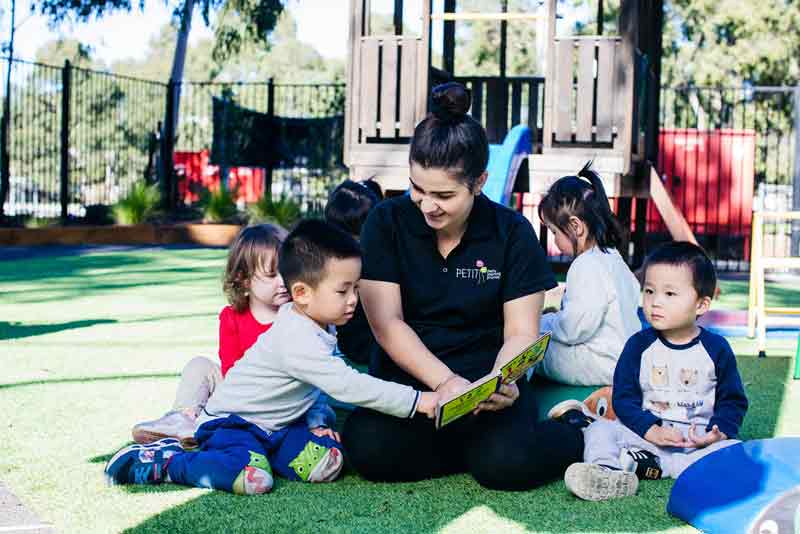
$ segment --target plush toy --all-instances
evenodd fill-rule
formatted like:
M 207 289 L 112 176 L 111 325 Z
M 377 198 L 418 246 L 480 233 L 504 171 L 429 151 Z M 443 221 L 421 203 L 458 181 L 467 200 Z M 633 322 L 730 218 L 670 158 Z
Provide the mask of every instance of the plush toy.
M 610 420 L 616 420 L 617 418 L 612 405 L 612 389 L 609 385 L 595 390 L 587 398 L 582 401 L 575 399 L 568 399 L 560 402 L 551 407 L 547 413 L 547 417 L 551 419 L 558 419 L 571 410 L 576 410 L 593 420 L 604 418 Z
M 606 386 L 596 390 L 583 401 L 583 403 L 592 415 L 596 418 L 603 418 L 611 420 L 616 420 L 617 418 L 612 405 L 612 387 Z

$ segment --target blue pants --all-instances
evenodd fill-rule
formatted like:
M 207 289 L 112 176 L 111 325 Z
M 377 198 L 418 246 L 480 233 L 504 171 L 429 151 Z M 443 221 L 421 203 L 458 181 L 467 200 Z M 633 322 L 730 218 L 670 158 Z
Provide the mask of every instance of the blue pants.
M 266 431 L 236 415 L 206 422 L 197 429 L 195 437 L 199 445 L 199 451 L 173 455 L 167 468 L 171 480 L 176 483 L 193 486 L 217 489 L 240 494 L 263 493 L 271 488 L 272 479 L 270 467 L 279 475 L 290 480 L 299 480 L 313 482 L 331 480 L 340 472 L 343 461 L 341 445 L 329 437 L 319 437 L 310 432 L 302 419 L 283 429 L 273 432 Z M 268 487 L 264 487 L 265 478 L 269 480 Z

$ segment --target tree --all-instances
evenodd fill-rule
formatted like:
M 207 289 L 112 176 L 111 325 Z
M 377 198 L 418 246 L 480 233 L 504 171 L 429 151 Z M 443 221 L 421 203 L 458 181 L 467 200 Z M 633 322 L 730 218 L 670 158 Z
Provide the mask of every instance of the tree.
M 259 41 L 269 46 L 268 37 L 284 7 L 281 0 L 197 0 L 196 3 L 206 24 L 212 27 L 212 17 L 215 36 L 214 52 L 215 59 L 222 60 L 240 51 L 246 43 Z M 35 0 L 32 4 L 32 10 L 46 16 L 54 25 L 66 20 L 86 22 L 94 18 L 100 18 L 112 12 L 123 11 L 144 10 L 145 0 L 134 2 L 130 0 Z M 167 0 L 168 4 L 173 8 L 173 21 L 178 25 L 186 19 L 187 0 Z M 195 0 L 188 0 L 194 6 Z
M 455 71 L 458 76 L 480 75 L 487 76 L 497 76 L 500 71 L 500 23 L 495 21 L 456 22 L 456 40 Z M 515 21 L 507 23 L 507 75 L 530 75 L 542 74 L 537 58 L 536 42 L 537 25 L 536 21 Z M 458 5 L 459 11 L 472 12 L 500 12 L 502 3 L 498 0 L 488 2 L 484 0 L 459 0 Z M 508 0 L 507 12 L 536 12 L 540 3 L 536 0 Z

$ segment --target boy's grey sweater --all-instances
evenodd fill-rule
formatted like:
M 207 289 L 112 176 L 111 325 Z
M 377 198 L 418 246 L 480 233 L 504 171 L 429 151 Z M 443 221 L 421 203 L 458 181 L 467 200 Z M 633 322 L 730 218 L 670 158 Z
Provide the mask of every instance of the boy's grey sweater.
M 264 333 L 231 369 L 212 395 L 198 420 L 198 424 L 217 418 L 235 414 L 267 431 L 276 431 L 303 417 L 315 402 L 322 390 L 335 399 L 399 417 L 412 417 L 415 411 L 419 393 L 411 387 L 381 380 L 352 369 L 340 358 L 332 355 L 336 345 L 336 337 L 323 329 L 308 317 L 299 313 L 291 302 L 281 306 L 272 327 Z

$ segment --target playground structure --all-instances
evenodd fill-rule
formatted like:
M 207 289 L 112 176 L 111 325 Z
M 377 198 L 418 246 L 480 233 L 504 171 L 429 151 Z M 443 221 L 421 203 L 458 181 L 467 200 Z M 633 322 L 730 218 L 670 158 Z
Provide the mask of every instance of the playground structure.
M 603 3 L 599 1 L 597 34 L 572 36 L 557 33 L 557 0 L 547 0 L 536 13 L 458 13 L 456 0 L 444 0 L 443 11 L 434 13 L 430 2 L 421 0 L 422 24 L 419 35 L 409 34 L 403 23 L 403 0 L 394 0 L 394 35 L 372 33 L 370 0 L 352 0 L 350 46 L 345 118 L 344 160 L 355 180 L 374 177 L 385 190 L 404 191 L 408 186 L 408 143 L 415 125 L 428 114 L 428 94 L 432 85 L 451 80 L 462 82 L 472 91 L 471 115 L 484 124 L 491 143 L 501 143 L 509 129 L 515 133 L 508 143 L 518 145 L 517 151 L 493 149 L 488 188 L 494 200 L 507 202 L 511 192 L 541 194 L 558 177 L 577 172 L 589 159 L 602 178 L 622 223 L 634 228 L 634 264 L 642 260 L 648 198 L 652 198 L 668 228 L 681 228 L 685 238 L 694 239 L 680 211 L 670 206 L 667 190 L 651 197 L 652 181 L 662 182 L 653 166 L 658 154 L 658 120 L 663 0 L 622 0 L 616 35 L 603 35 Z M 456 22 L 493 19 L 501 24 L 500 73 L 496 76 L 461 76 L 454 72 Z M 537 24 L 538 50 L 544 69 L 545 77 L 506 76 L 506 24 Z M 442 69 L 432 66 L 432 23 L 442 22 Z M 512 128 L 522 123 L 529 128 L 530 154 L 521 160 L 525 138 Z M 528 215 L 536 228 L 540 228 L 533 209 Z
M 766 289 L 765 278 L 767 270 L 786 269 L 800 269 L 800 257 L 783 257 L 769 256 L 765 255 L 764 238 L 764 229 L 765 223 L 788 222 L 792 224 L 800 220 L 800 211 L 792 212 L 753 212 L 751 264 L 749 286 L 748 319 L 748 338 L 756 337 L 758 353 L 760 357 L 766 356 L 766 337 L 768 324 L 778 322 L 787 322 L 786 316 L 800 316 L 800 307 L 767 307 L 766 302 Z M 800 378 L 800 367 L 795 368 L 795 378 Z M 799 338 L 796 360 L 800 355 L 800 340 Z

